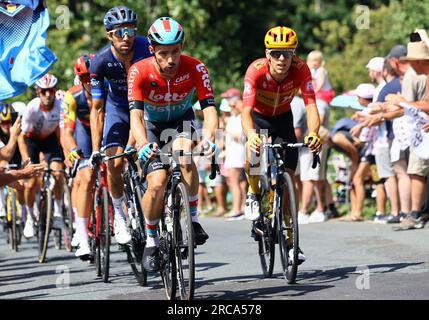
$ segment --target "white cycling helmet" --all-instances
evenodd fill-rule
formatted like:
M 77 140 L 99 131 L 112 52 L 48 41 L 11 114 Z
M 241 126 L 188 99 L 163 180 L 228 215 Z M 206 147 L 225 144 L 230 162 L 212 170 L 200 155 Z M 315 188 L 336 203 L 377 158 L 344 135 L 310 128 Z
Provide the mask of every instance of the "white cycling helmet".
M 54 75 L 48 73 L 47 75 L 46 73 L 43 77 L 36 81 L 35 85 L 40 88 L 42 89 L 46 89 L 55 88 L 57 84 L 58 80 Z

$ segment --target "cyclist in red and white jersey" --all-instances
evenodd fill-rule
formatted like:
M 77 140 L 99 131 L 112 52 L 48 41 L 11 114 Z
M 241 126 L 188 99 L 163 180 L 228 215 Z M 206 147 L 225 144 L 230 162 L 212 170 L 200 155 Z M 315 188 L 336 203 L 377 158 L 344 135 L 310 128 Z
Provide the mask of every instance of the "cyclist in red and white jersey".
M 295 31 L 287 27 L 279 26 L 271 29 L 267 32 L 264 40 L 266 49 L 266 57 L 255 61 L 250 65 L 246 73 L 244 83 L 242 122 L 243 129 L 247 137 L 246 173 L 249 184 L 245 210 L 246 217 L 251 220 L 256 220 L 259 216 L 259 173 L 252 173 L 250 167 L 259 165 L 258 159 L 252 160 L 254 154 L 259 155 L 261 142 L 260 134 L 265 130 L 274 143 L 279 143 L 283 141 L 296 142 L 291 107 L 290 103 L 300 89 L 306 106 L 309 134 L 304 138 L 306 143 L 312 138 L 309 148 L 316 153 L 321 149 L 321 143 L 318 133 L 320 122 L 312 82 L 311 73 L 306 63 L 295 54 L 295 50 L 298 44 L 298 39 Z M 286 168 L 293 178 L 298 159 L 298 149 L 288 149 L 283 156 Z M 298 258 L 302 261 L 306 259 L 301 252 Z
M 61 101 L 56 97 L 57 87 L 57 78 L 51 74 L 47 74 L 36 82 L 36 91 L 38 96 L 29 102 L 22 116 L 22 132 L 18 139 L 20 152 L 24 163 L 28 158 L 33 163 L 40 163 L 40 153 L 43 153 L 45 162 L 50 163 L 50 168 L 54 170 L 61 170 L 63 167 L 63 154 L 59 142 L 59 127 L 61 107 Z M 29 238 L 35 235 L 32 227 L 34 214 L 33 207 L 38 186 L 37 182 L 37 178 L 30 178 L 26 184 L 25 197 L 27 209 L 27 219 L 24 231 L 24 236 Z M 55 171 L 53 174 L 55 179 L 54 194 L 54 212 L 53 227 L 59 229 L 63 228 L 64 224 L 62 215 L 63 195 L 62 185 L 63 177 L 63 173 Z
M 183 47 L 184 33 L 181 25 L 169 17 L 163 17 L 156 20 L 149 29 L 148 36 L 154 56 L 140 61 L 131 67 L 128 74 L 128 99 L 130 104 L 131 130 L 139 146 L 139 158 L 144 161 L 154 156 L 153 150 L 160 148 L 170 151 L 169 146 L 176 150 L 192 151 L 194 143 L 192 138 L 195 131 L 192 98 L 195 91 L 205 117 L 204 143 L 212 156 L 216 151 L 216 147 L 214 143 L 215 132 L 218 127 L 218 118 L 214 103 L 214 96 L 208 72 L 204 64 L 197 59 L 182 54 Z M 143 258 L 143 267 L 149 271 L 155 271 L 159 269 L 159 239 L 157 233 L 157 229 L 164 205 L 163 199 L 168 177 L 167 165 L 157 158 L 149 166 L 147 178 L 148 188 L 142 199 L 142 207 L 145 217 L 148 236 Z M 201 246 L 209 237 L 199 223 L 197 213 L 199 179 L 197 169 L 193 160 L 188 158 L 181 165 L 184 183 L 188 186 L 189 198 L 196 244 Z M 166 143 L 168 138 L 172 138 L 172 143 Z

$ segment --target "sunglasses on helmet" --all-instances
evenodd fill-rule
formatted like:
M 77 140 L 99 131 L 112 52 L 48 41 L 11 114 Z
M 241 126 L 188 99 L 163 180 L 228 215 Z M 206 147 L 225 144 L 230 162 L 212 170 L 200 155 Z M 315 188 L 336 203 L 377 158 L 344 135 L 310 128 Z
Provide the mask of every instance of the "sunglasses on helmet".
M 126 34 L 129 37 L 134 37 L 136 34 L 137 28 L 124 27 L 122 28 L 121 28 L 110 31 L 112 34 L 119 38 L 124 38 Z
M 272 57 L 276 59 L 278 59 L 283 55 L 285 59 L 289 59 L 292 58 L 295 53 L 295 50 L 291 49 L 287 50 L 270 50 L 269 52 Z

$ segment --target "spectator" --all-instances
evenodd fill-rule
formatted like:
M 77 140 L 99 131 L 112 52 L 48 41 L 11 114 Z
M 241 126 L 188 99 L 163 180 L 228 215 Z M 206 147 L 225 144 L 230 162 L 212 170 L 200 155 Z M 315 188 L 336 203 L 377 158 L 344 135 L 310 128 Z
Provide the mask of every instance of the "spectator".
M 327 146 L 325 145 L 322 149 L 319 155 L 321 159 L 321 164 L 314 169 L 312 168 L 313 156 L 312 152 L 305 148 L 299 150 L 299 156 L 299 174 L 302 185 L 301 198 L 301 207 L 298 213 L 298 223 L 303 224 L 326 221 L 327 217 L 325 216 L 324 209 L 325 204 L 323 195 L 323 191 L 326 175 Z M 305 135 L 308 135 L 306 111 L 302 98 L 295 96 L 291 103 L 291 108 L 293 115 L 295 134 L 298 141 L 302 142 Z M 326 114 L 327 104 L 323 101 L 319 101 L 318 108 L 322 126 L 326 127 L 328 126 Z M 313 189 L 315 192 L 317 207 L 309 216 L 308 212 L 311 202 L 313 194 Z
M 378 104 L 373 107 L 370 112 L 372 114 L 369 125 L 378 125 L 378 136 L 374 146 L 374 151 L 377 168 L 380 178 L 386 180 L 386 187 L 390 197 L 391 209 L 391 215 L 376 217 L 376 222 L 383 223 L 399 223 L 404 215 L 399 212 L 400 208 L 397 178 L 391 161 L 390 151 L 393 138 L 392 121 L 384 119 L 382 111 L 380 112 L 382 108 L 380 103 L 385 102 L 385 98 L 387 94 L 396 93 L 401 91 L 401 86 L 400 79 L 386 58 L 383 68 L 383 76 L 387 82 L 380 92 L 377 100 Z
M 328 105 L 334 97 L 335 93 L 330 82 L 327 70 L 324 67 L 324 63 L 323 56 L 322 52 L 318 51 L 311 51 L 307 57 L 307 63 L 311 71 L 313 81 L 313 85 L 316 96 L 316 98 L 325 101 Z M 315 104 L 320 104 L 317 100 Z
M 231 88 L 220 96 L 227 100 L 231 110 L 231 114 L 226 121 L 225 132 L 226 137 L 225 154 L 226 152 L 224 166 L 228 173 L 228 183 L 232 196 L 232 208 L 230 217 L 235 218 L 244 216 L 244 208 L 246 197 L 246 192 L 247 182 L 244 173 L 245 149 L 245 143 L 246 141 L 241 124 L 241 120 L 242 98 L 241 91 L 235 88 Z
M 364 186 L 365 179 L 370 169 L 370 165 L 374 160 L 372 154 L 373 131 L 368 130 L 364 130 L 366 125 L 363 121 L 350 129 L 350 134 L 359 140 L 365 142 L 365 147 L 362 148 L 360 152 L 360 161 L 356 171 L 352 175 L 352 187 L 350 195 L 352 206 L 351 212 L 339 220 L 344 221 L 363 221 L 362 213 L 365 197 L 365 184 Z M 374 85 L 365 83 L 359 85 L 354 92 L 358 97 L 360 104 L 366 108 L 371 105 L 375 90 Z

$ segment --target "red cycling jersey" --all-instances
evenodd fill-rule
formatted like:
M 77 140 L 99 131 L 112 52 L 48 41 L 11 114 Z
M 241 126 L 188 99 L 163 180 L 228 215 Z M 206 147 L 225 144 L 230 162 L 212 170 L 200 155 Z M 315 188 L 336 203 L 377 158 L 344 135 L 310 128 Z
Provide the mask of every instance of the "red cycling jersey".
M 244 82 L 243 103 L 244 107 L 251 107 L 253 111 L 269 117 L 279 115 L 288 112 L 291 108 L 290 103 L 300 88 L 301 94 L 306 106 L 311 104 L 315 104 L 315 95 L 312 83 L 311 73 L 306 63 L 298 57 L 294 56 L 287 76 L 283 82 L 279 84 L 271 76 L 269 69 L 268 59 L 262 58 L 255 61 L 250 65 L 246 73 Z
M 154 57 L 150 57 L 140 61 L 132 65 L 128 73 L 128 98 L 130 105 L 130 109 L 136 108 L 140 109 L 144 108 L 146 120 L 156 122 L 167 122 L 179 120 L 192 106 L 193 93 L 196 91 L 197 97 L 200 103 L 202 109 L 208 106 L 214 106 L 214 95 L 207 69 L 201 61 L 190 56 L 182 55 L 180 60 L 180 64 L 175 76 L 171 79 L 167 80 L 161 76 L 156 66 L 156 62 Z

